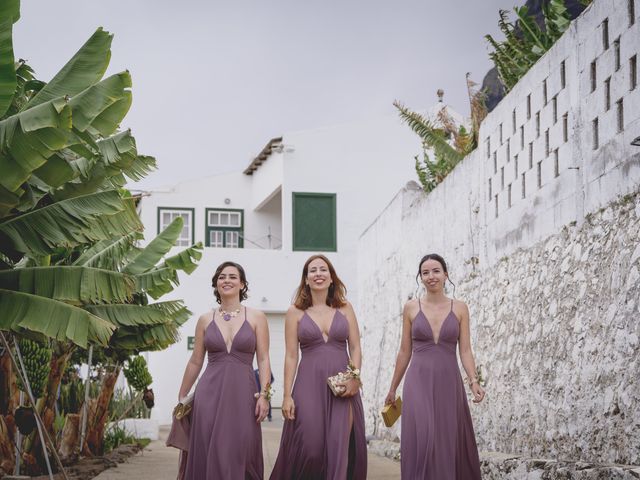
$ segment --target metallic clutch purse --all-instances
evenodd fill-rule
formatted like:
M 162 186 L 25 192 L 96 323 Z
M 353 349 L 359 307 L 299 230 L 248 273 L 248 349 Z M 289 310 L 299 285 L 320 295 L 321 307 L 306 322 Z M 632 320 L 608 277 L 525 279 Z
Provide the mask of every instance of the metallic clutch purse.
M 337 375 L 331 376 L 327 378 L 327 383 L 332 392 L 336 396 L 341 396 L 346 390 L 346 386 L 340 384 L 345 382 L 352 378 L 352 374 L 349 372 L 339 372 Z
M 386 427 L 391 427 L 397 420 L 401 414 L 402 401 L 400 397 L 397 396 L 395 408 L 392 404 L 385 405 L 381 412 L 382 417 Z
M 176 406 L 173 411 L 173 415 L 178 421 L 190 414 L 192 409 L 193 404 L 194 392 L 192 392 L 182 399 Z

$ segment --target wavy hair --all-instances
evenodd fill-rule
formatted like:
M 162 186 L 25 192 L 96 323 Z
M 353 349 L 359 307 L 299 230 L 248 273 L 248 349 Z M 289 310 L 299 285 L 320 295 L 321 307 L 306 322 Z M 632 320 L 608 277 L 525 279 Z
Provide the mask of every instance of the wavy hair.
M 293 303 L 295 307 L 301 310 L 307 310 L 312 304 L 312 300 L 310 288 L 306 283 L 310 263 L 319 258 L 327 264 L 330 274 L 332 282 L 330 286 L 326 301 L 326 305 L 336 309 L 342 307 L 347 304 L 346 295 L 347 291 L 345 286 L 338 276 L 332 264 L 328 258 L 321 254 L 311 255 L 305 263 L 302 271 L 301 280 L 296 290 Z
M 243 287 L 239 293 L 239 300 L 242 301 L 248 298 L 247 291 L 248 293 L 248 283 L 245 272 L 243 268 L 240 264 L 230 261 L 226 261 L 218 266 L 212 278 L 212 286 L 214 290 L 214 294 L 216 298 L 217 303 L 221 305 L 221 298 L 216 286 L 218 279 L 224 268 L 229 267 L 233 267 L 238 270 Z

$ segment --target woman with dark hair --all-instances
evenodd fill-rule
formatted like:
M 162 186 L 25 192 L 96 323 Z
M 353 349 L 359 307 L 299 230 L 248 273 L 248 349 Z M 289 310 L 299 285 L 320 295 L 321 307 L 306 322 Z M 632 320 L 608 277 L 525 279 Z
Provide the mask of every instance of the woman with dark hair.
M 279 452 L 271 476 L 271 480 L 337 480 L 366 478 L 367 458 L 363 408 L 359 392 L 359 372 L 361 361 L 360 334 L 353 309 L 346 299 L 346 290 L 330 261 L 324 255 L 314 255 L 306 261 L 294 300 L 285 317 L 285 338 L 286 350 L 284 374 L 284 396 L 282 410 L 285 420 Z M 351 372 L 350 379 L 340 383 L 342 392 L 336 397 L 327 384 L 327 378 L 345 371 Z M 298 365 L 298 348 L 303 354 Z
M 212 280 L 215 298 L 219 306 L 200 316 L 197 325 L 193 352 L 187 365 L 179 393 L 179 400 L 187 395 L 201 370 L 206 352 L 208 357 L 208 364 L 196 388 L 191 415 L 191 428 L 185 478 L 189 480 L 220 479 L 246 479 L 257 480 L 263 478 L 263 465 L 261 431 L 261 424 L 268 412 L 270 393 L 269 333 L 266 316 L 260 311 L 243 306 L 241 302 L 247 298 L 248 284 L 244 270 L 238 263 L 224 262 L 216 270 Z M 255 353 L 261 382 L 265 387 L 259 392 L 256 385 L 252 364 Z
M 449 281 L 447 265 L 442 257 L 436 254 L 428 254 L 421 259 L 416 280 L 420 279 L 426 290 L 424 297 L 408 301 L 404 306 L 401 344 L 389 392 L 384 404 L 395 404 L 397 388 L 409 366 L 404 384 L 401 423 L 401 478 L 415 480 L 480 480 L 480 469 L 478 453 L 467 399 L 456 357 L 457 345 L 462 364 L 467 374 L 468 382 L 475 403 L 480 403 L 486 394 L 478 381 L 474 359 L 471 347 L 468 308 L 464 302 L 448 298 L 444 292 L 445 282 Z

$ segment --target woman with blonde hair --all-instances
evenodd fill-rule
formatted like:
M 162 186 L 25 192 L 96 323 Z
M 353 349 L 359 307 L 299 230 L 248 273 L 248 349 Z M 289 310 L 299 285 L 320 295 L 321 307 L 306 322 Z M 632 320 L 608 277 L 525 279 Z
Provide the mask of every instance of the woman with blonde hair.
M 286 351 L 284 375 L 284 397 L 282 410 L 285 421 L 278 455 L 270 480 L 340 480 L 349 479 L 362 480 L 366 479 L 367 457 L 363 408 L 359 392 L 359 372 L 361 361 L 360 335 L 355 314 L 346 297 L 346 290 L 329 259 L 323 255 L 313 255 L 304 264 L 301 280 L 296 292 L 294 302 L 285 316 L 285 335 Z M 339 397 L 333 394 L 327 383 L 327 378 L 346 371 L 350 372 L 349 378 L 340 384 Z M 298 348 L 303 354 L 298 365 Z

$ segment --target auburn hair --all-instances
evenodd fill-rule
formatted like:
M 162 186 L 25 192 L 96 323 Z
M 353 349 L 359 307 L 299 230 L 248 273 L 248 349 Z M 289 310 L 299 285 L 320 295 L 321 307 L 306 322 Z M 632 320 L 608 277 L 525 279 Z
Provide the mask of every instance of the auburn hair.
M 312 300 L 310 288 L 306 282 L 310 263 L 319 258 L 327 264 L 330 274 L 332 282 L 330 286 L 326 301 L 326 305 L 335 308 L 339 308 L 345 306 L 347 302 L 346 297 L 346 287 L 337 275 L 335 269 L 329 259 L 325 256 L 321 254 L 311 255 L 305 263 L 303 269 L 300 283 L 297 288 L 294 297 L 294 306 L 301 310 L 305 310 L 312 306 Z

